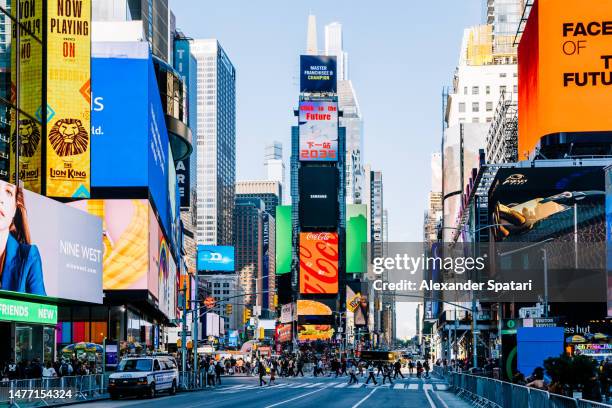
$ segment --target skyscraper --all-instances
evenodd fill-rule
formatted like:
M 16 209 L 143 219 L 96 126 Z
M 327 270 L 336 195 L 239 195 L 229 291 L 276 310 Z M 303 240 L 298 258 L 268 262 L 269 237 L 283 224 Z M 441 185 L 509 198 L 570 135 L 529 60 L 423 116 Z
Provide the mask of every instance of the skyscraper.
M 348 80 L 348 54 L 344 51 L 343 42 L 342 25 L 338 22 L 333 22 L 325 26 L 325 55 L 337 57 L 337 73 L 338 81 Z
M 197 85 L 198 93 L 197 116 L 197 240 L 198 244 L 221 245 L 233 245 L 233 223 L 236 159 L 236 71 L 229 58 L 216 39 L 199 39 L 192 42 L 191 50 L 197 61 L 198 66 Z
M 308 17 L 307 41 L 306 54 L 311 55 L 317 55 L 318 53 L 317 27 L 316 22 L 316 16 L 311 13 Z
M 264 161 L 264 165 L 266 172 L 266 178 L 270 181 L 277 181 L 280 185 L 279 205 L 282 204 L 285 184 L 285 165 L 283 160 L 282 143 L 278 141 L 273 141 L 273 142 L 265 146 Z
M 280 205 L 280 196 L 281 192 L 280 185 L 277 181 L 263 180 L 253 180 L 249 181 L 238 181 L 236 184 L 236 197 L 241 198 L 260 198 L 264 203 L 265 207 L 265 211 L 275 217 L 276 213 L 276 206 Z

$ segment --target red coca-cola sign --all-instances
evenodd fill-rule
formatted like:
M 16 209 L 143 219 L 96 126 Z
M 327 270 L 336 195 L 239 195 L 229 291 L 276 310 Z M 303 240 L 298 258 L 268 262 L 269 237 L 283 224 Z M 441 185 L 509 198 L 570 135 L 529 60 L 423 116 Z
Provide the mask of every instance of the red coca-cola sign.
M 338 234 L 334 232 L 308 232 L 300 234 L 300 294 L 338 294 L 338 263 L 339 259 L 338 244 Z

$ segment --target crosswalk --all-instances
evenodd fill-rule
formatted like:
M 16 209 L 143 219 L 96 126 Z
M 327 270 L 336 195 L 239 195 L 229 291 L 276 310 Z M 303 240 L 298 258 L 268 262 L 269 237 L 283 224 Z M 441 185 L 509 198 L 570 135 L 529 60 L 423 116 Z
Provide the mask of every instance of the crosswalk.
M 350 384 L 347 382 L 328 382 L 320 381 L 318 382 L 279 382 L 275 384 L 260 387 L 259 384 L 241 384 L 237 385 L 221 386 L 217 388 L 218 392 L 226 394 L 249 390 L 260 389 L 308 389 L 330 388 L 333 389 L 363 389 L 382 388 L 394 391 L 444 391 L 448 389 L 448 385 L 443 383 L 407 382 L 394 382 L 393 384 L 387 383 L 384 385 L 379 381 L 377 386 L 372 383 L 366 384 L 362 382 L 355 384 Z

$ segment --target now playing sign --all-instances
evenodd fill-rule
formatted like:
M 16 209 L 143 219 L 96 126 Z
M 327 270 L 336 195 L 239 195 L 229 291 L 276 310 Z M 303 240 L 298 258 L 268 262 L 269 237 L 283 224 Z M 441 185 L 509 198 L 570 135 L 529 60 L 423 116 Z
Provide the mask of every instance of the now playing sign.
M 0 320 L 26 322 L 32 323 L 49 324 L 55 325 L 57 322 L 57 306 L 53 305 L 41 304 L 5 299 L 0 299 Z

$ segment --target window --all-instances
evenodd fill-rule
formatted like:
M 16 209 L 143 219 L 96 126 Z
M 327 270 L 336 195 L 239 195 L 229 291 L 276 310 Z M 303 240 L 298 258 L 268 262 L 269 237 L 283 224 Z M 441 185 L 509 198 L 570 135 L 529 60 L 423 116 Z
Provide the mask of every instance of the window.
M 505 73 L 500 73 L 499 76 L 500 78 L 504 78 L 508 75 Z
M 491 90 L 490 91 L 490 86 L 487 85 L 486 88 L 486 94 L 489 95 Z
M 464 95 L 467 95 L 468 91 L 468 87 L 466 87 L 468 86 L 464 87 Z
M 477 86 L 473 86 L 472 89 L 472 95 L 478 95 L 479 93 L 479 87 Z
M 487 124 L 488 123 L 492 122 L 492 117 L 487 117 L 486 120 Z
M 473 102 L 472 105 L 472 112 L 479 112 L 479 103 L 477 102 Z
M 467 120 L 463 117 L 458 119 L 458 123 L 463 123 Z
M 154 360 L 154 371 L 159 371 L 161 370 L 160 365 L 158 360 Z
M 506 91 L 506 87 L 507 86 L 503 85 L 501 86 L 500 87 L 500 93 L 505 93 Z
M 465 102 L 460 102 L 459 105 L 459 112 L 461 113 L 465 112 L 466 106 L 465 107 Z
M 472 119 L 472 123 L 479 123 L 480 121 L 478 117 L 473 117 Z
M 488 112 L 493 110 L 493 102 L 489 102 L 491 101 L 487 102 L 486 103 L 486 111 L 488 111 Z
M 514 85 L 513 88 L 513 93 L 518 93 L 518 85 Z

